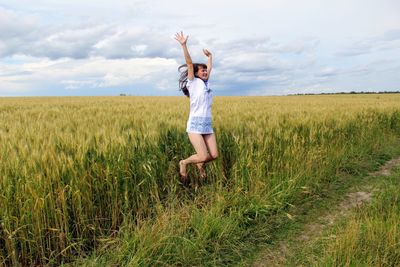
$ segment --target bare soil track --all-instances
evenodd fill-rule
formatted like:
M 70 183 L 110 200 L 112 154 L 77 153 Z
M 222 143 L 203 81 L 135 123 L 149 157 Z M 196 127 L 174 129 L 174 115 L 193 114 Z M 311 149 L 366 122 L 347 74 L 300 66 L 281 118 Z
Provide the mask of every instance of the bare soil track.
M 362 186 L 362 191 L 359 191 L 354 188 L 350 189 L 343 201 L 339 203 L 336 207 L 332 207 L 330 210 L 323 214 L 314 221 L 306 224 L 303 226 L 301 231 L 295 236 L 291 238 L 293 240 L 283 241 L 279 241 L 278 245 L 273 248 L 262 251 L 257 259 L 254 261 L 252 266 L 257 267 L 262 267 L 266 266 L 270 267 L 275 266 L 284 266 L 287 258 L 291 251 L 290 242 L 288 241 L 296 241 L 293 243 L 306 242 L 315 238 L 321 234 L 323 230 L 332 225 L 340 218 L 347 217 L 350 213 L 352 208 L 363 205 L 365 203 L 371 200 L 374 191 L 368 184 Z M 389 176 L 392 169 L 400 165 L 400 157 L 389 161 L 381 167 L 378 171 L 370 173 L 369 176 Z

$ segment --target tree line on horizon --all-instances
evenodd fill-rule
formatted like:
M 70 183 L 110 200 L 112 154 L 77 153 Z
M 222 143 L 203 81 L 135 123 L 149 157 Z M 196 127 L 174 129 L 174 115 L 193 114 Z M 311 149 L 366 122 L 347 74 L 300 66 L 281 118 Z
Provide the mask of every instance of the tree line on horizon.
M 319 93 L 302 93 L 292 94 L 288 94 L 288 96 L 299 95 L 327 95 L 344 94 L 396 94 L 400 93 L 400 90 L 396 91 L 377 91 L 379 92 L 371 91 L 362 91 L 356 92 L 358 91 L 342 92 L 337 92 Z

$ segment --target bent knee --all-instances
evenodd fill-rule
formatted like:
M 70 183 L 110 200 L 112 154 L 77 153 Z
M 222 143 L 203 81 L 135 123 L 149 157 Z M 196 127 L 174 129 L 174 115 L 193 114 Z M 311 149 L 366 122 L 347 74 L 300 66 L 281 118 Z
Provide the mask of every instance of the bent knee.
M 208 155 L 206 154 L 202 155 L 204 154 L 198 154 L 198 160 L 202 162 L 204 162 L 208 160 Z
M 212 160 L 213 160 L 217 159 L 219 155 L 218 156 L 218 152 L 212 152 L 214 153 L 210 153 L 210 156 Z

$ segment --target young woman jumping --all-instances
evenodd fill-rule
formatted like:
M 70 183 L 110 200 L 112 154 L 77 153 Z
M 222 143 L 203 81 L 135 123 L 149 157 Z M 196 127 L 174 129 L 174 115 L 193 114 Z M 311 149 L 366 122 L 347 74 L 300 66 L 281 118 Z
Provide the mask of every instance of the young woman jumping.
M 205 163 L 213 160 L 218 157 L 218 152 L 216 138 L 212 126 L 212 116 L 211 112 L 212 100 L 212 92 L 208 83 L 212 67 L 212 55 L 207 49 L 203 49 L 203 52 L 208 59 L 207 64 L 193 63 L 187 48 L 187 44 L 188 36 L 184 36 L 183 32 L 175 34 L 175 39 L 181 44 L 186 64 L 180 66 L 178 70 L 186 69 L 180 73 L 179 86 L 185 95 L 190 98 L 190 112 L 186 130 L 188 134 L 189 139 L 195 150 L 196 154 L 184 159 L 179 162 L 180 174 L 182 183 L 187 184 L 188 182 L 186 167 L 189 164 L 196 164 L 202 178 L 206 178 L 206 173 L 204 167 Z

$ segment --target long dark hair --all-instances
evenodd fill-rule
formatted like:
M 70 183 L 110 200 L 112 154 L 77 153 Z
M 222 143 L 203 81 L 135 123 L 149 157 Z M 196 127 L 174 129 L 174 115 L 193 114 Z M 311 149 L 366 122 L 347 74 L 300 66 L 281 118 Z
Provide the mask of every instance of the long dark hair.
M 190 96 L 189 93 L 187 86 L 188 75 L 187 64 L 182 64 L 184 65 L 179 66 L 178 71 L 180 72 L 179 85 L 179 90 L 180 90 L 188 97 Z M 200 66 L 201 67 L 207 70 L 207 65 L 202 63 L 193 63 L 193 65 L 195 77 L 197 77 L 196 74 L 198 71 Z

